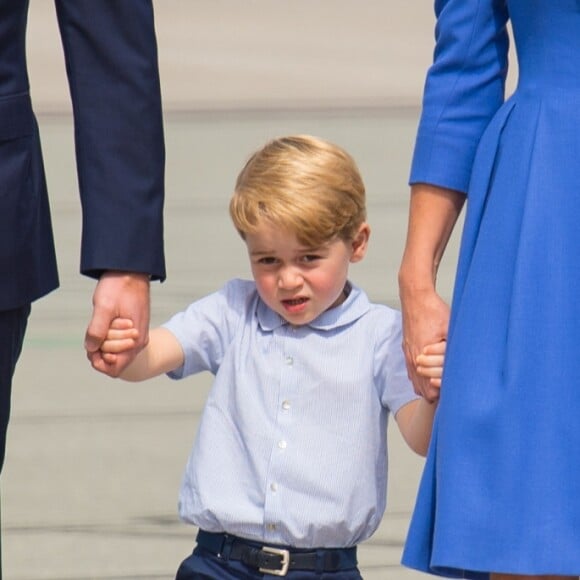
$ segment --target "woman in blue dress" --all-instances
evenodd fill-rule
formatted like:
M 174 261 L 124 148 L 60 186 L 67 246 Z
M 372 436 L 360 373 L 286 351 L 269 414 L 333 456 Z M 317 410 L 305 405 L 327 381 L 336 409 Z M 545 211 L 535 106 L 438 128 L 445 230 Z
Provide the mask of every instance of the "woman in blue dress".
M 412 186 L 408 237 L 399 277 L 404 320 L 407 363 L 417 389 L 429 398 L 433 392 L 415 373 L 415 359 L 427 343 L 447 339 L 447 353 L 438 416 L 403 557 L 406 566 L 446 577 L 501 580 L 515 578 L 577 578 L 580 573 L 580 263 L 580 0 L 436 0 L 436 45 L 433 64 L 428 73 L 411 174 Z M 465 200 L 467 208 L 451 311 L 438 295 L 435 284 L 438 264 Z M 519 66 L 517 90 L 506 101 L 503 97 L 508 61 L 508 21 L 512 26 Z

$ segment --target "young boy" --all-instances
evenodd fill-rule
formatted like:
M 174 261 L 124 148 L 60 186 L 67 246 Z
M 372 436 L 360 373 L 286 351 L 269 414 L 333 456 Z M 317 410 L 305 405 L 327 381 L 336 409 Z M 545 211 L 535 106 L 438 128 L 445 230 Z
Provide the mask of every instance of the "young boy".
M 181 518 L 199 527 L 196 550 L 180 566 L 176 580 L 286 577 L 293 579 L 359 580 L 355 546 L 376 531 L 385 509 L 387 468 L 387 417 L 392 412 L 407 443 L 420 455 L 427 452 L 435 406 L 416 397 L 407 376 L 402 348 L 400 314 L 384 305 L 371 304 L 364 292 L 348 281 L 349 265 L 364 258 L 371 231 L 365 220 L 365 188 L 353 159 L 338 147 L 307 135 L 275 139 L 253 155 L 240 174 L 230 206 L 230 215 L 248 250 L 254 281 L 232 280 L 217 292 L 194 303 L 151 334 L 149 344 L 121 376 L 135 382 L 165 373 L 174 379 L 207 370 L 215 376 L 181 488 L 179 507 Z M 116 320 L 102 349 L 106 360 L 113 361 L 116 354 L 131 346 L 136 333 L 128 320 Z M 437 382 L 443 361 L 436 348 L 432 355 L 422 357 L 423 372 Z

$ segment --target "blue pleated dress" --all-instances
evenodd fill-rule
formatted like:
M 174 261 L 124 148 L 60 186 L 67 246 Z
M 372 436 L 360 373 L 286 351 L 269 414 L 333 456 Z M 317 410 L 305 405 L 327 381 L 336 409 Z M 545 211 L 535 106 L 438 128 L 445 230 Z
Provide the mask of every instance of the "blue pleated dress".
M 410 182 L 425 182 L 464 191 L 467 195 L 467 207 L 454 295 L 441 399 L 431 444 L 403 556 L 404 565 L 442 576 L 486 580 L 490 573 L 580 575 L 580 0 L 444 0 L 435 2 L 437 20 L 435 61 L 428 74 Z M 516 92 L 505 101 L 503 95 L 508 49 L 507 20 L 511 20 L 518 58 L 519 76 Z

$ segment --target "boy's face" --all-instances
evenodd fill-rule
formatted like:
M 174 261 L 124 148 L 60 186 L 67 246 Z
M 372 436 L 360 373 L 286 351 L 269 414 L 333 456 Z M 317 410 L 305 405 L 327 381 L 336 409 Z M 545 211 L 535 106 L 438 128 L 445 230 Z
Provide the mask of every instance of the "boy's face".
M 367 224 L 362 224 L 354 241 L 335 240 L 316 248 L 308 248 L 301 244 L 294 234 L 264 223 L 256 233 L 245 235 L 253 275 L 260 297 L 273 310 L 293 325 L 301 325 L 309 323 L 326 310 L 342 303 L 345 298 L 343 291 L 347 280 L 349 264 L 361 260 L 365 254 L 370 230 Z

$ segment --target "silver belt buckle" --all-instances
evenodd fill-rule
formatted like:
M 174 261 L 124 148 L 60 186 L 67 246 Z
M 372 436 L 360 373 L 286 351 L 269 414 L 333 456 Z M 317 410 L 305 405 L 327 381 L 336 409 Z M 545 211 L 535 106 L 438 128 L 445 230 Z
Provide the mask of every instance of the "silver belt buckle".
M 273 548 L 273 547 L 264 546 L 260 549 L 264 552 L 277 555 L 282 558 L 280 570 L 276 570 L 264 568 L 259 568 L 259 572 L 273 575 L 278 576 L 286 576 L 289 568 L 290 559 L 290 555 L 288 550 L 284 549 Z

